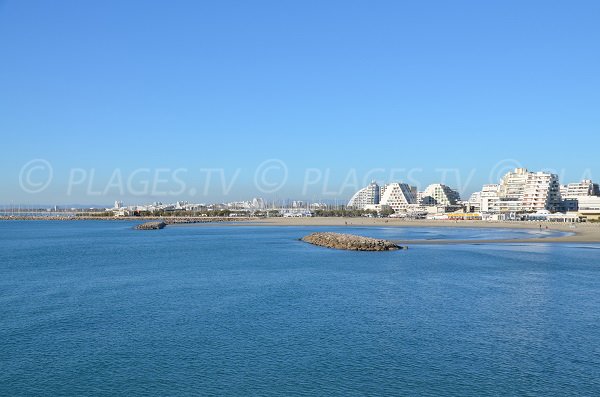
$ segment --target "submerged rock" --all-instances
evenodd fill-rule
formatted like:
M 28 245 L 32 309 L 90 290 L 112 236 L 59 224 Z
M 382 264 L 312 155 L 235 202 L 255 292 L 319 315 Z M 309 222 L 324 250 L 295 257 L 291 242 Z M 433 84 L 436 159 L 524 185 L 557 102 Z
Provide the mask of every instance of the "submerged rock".
M 156 221 L 158 222 L 148 222 L 141 224 L 137 225 L 135 228 L 138 230 L 155 230 L 162 229 L 166 226 L 166 222 L 160 222 Z
M 302 238 L 301 240 L 315 245 L 325 247 L 337 249 L 363 251 L 384 251 L 404 249 L 408 247 L 401 247 L 388 240 L 378 239 L 354 235 L 329 232 L 316 232 Z

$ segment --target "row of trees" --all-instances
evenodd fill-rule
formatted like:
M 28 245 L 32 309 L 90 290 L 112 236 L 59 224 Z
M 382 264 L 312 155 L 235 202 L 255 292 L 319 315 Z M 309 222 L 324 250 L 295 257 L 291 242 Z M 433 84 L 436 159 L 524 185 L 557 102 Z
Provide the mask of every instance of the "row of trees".
M 372 216 L 377 216 L 377 211 L 373 210 L 351 209 L 342 209 L 326 210 L 321 209 L 314 211 L 314 215 L 318 217 L 351 217 Z

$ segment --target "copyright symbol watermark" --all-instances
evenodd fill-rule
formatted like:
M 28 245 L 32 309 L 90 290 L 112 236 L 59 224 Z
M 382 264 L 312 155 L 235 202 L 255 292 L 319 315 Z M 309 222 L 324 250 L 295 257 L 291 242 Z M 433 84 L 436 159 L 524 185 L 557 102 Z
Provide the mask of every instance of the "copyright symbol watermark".
M 281 189 L 287 181 L 288 175 L 288 169 L 285 163 L 279 159 L 269 159 L 260 164 L 257 168 L 254 177 L 255 188 L 263 193 L 274 193 Z
M 49 186 L 53 178 L 53 169 L 51 165 L 47 160 L 41 159 L 35 159 L 26 163 L 20 170 L 19 179 L 21 189 L 26 192 L 33 194 L 42 192 Z
M 490 172 L 489 177 L 489 182 L 494 184 L 499 183 L 506 174 L 513 171 L 517 168 L 523 168 L 523 165 L 518 160 L 514 159 L 505 159 L 500 161 L 494 166 Z

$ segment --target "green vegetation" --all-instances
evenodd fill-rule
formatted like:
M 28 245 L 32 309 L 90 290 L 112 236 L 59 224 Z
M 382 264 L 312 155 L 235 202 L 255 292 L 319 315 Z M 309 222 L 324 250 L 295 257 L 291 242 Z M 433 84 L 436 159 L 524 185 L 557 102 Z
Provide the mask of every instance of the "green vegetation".
M 314 211 L 314 215 L 318 217 L 354 217 L 369 216 L 373 216 L 373 217 L 377 216 L 377 211 L 371 210 L 349 209 L 342 209 L 324 210 L 321 209 Z
M 267 210 L 265 211 L 258 211 L 254 212 L 254 216 L 259 217 L 280 217 L 282 216 L 280 212 L 277 210 Z
M 103 212 L 80 212 L 75 214 L 76 217 L 113 217 L 113 213 L 109 211 L 105 211 Z
M 388 206 L 384 206 L 384 207 L 381 211 L 381 216 L 385 217 L 389 217 L 391 215 L 395 213 L 395 212 L 392 208 Z

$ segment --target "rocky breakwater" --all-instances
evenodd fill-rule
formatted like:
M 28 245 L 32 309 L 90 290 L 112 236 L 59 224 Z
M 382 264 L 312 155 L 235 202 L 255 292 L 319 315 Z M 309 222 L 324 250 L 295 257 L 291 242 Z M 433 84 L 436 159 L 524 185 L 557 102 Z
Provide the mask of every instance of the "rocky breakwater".
M 135 229 L 140 230 L 155 230 L 162 229 L 167 225 L 165 222 L 159 221 L 155 221 L 157 222 L 147 222 L 136 226 Z
M 337 249 L 363 251 L 388 251 L 393 250 L 406 249 L 407 247 L 399 246 L 390 241 L 354 235 L 329 232 L 317 232 L 304 237 L 300 240 L 319 246 Z

